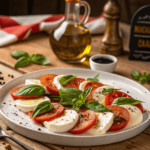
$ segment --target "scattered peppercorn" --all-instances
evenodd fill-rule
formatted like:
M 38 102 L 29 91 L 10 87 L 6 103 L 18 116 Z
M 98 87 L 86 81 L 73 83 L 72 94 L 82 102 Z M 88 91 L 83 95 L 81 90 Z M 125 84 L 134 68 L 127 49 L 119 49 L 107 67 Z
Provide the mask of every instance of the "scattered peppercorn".
M 4 80 L 4 77 L 0 77 L 0 80 Z
M 2 85 L 2 82 L 0 82 L 0 85 Z
M 5 83 L 6 82 L 3 82 L 3 86 Z
M 8 77 L 10 77 L 10 74 L 8 74 Z
M 0 73 L 1 74 L 2 74 L 1 70 Z
M 14 78 L 13 74 L 12 76 L 11 74 L 11 78 Z

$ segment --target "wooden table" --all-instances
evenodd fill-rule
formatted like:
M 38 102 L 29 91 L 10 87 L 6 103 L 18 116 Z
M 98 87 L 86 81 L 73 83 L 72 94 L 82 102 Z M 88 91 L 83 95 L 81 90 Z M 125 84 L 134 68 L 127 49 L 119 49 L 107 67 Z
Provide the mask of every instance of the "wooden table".
M 12 79 L 12 77 L 9 77 L 9 74 L 14 76 L 15 77 L 22 75 L 22 74 L 34 71 L 43 69 L 60 68 L 85 68 L 90 69 L 88 60 L 83 63 L 77 64 L 68 64 L 64 62 L 59 60 L 53 53 L 50 47 L 49 41 L 49 37 L 50 36 L 45 33 L 38 33 L 36 34 L 32 34 L 27 40 L 15 43 L 11 45 L 1 48 L 0 49 L 0 70 L 3 74 L 0 74 L 1 78 L 3 75 L 4 79 L 1 83 L 6 82 Z M 122 142 L 117 143 L 108 145 L 92 147 L 82 147 L 78 148 L 78 147 L 57 146 L 49 144 L 42 143 L 29 139 L 26 138 L 16 133 L 9 128 L 7 126 L 1 119 L 0 121 L 0 125 L 2 126 L 6 133 L 13 136 L 19 140 L 30 146 L 36 150 L 48 150 L 52 149 L 57 150 L 98 150 L 100 149 L 105 150 L 125 150 L 130 149 L 134 150 L 138 149 L 145 150 L 150 149 L 150 127 L 148 128 L 143 132 L 137 136 Z M 120 24 L 123 33 L 124 53 L 122 56 L 118 56 L 118 62 L 117 67 L 114 73 L 118 74 L 131 79 L 131 71 L 134 70 L 140 71 L 142 73 L 145 71 L 149 73 L 150 71 L 150 62 L 134 61 L 130 61 L 128 60 L 129 52 L 128 46 L 129 32 L 130 26 L 125 24 Z M 15 69 L 13 67 L 16 61 L 16 59 L 11 57 L 10 53 L 15 50 L 19 50 L 28 52 L 30 55 L 39 53 L 44 55 L 48 57 L 51 61 L 51 65 L 47 66 L 44 66 L 33 64 L 23 68 Z M 99 53 L 100 43 L 102 37 L 103 36 L 99 35 L 98 36 L 94 35 L 93 37 L 92 35 L 92 48 L 89 56 Z M 13 150 L 23 150 L 23 148 L 22 148 L 7 138 L 2 138 L 4 139 L 0 139 L 0 150 L 4 150 L 5 144 L 10 144 Z M 150 88 L 149 84 L 144 84 L 143 86 L 150 90 Z

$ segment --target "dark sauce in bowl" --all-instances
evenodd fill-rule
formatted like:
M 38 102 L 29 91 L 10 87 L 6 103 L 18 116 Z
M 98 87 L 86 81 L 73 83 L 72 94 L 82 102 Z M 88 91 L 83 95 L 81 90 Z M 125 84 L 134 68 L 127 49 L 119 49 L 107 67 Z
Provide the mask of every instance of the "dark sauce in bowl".
M 94 62 L 102 64 L 107 64 L 115 62 L 114 61 L 108 58 L 103 57 L 100 57 L 92 59 Z

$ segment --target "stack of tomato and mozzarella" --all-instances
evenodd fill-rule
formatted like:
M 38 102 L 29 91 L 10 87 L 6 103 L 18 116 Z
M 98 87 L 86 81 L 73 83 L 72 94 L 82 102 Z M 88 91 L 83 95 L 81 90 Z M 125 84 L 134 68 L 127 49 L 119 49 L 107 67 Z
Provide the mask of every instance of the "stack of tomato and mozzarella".
M 42 76 L 40 80 L 30 79 L 26 79 L 24 86 L 32 84 L 42 85 L 45 89 L 45 94 L 51 94 L 49 95 L 59 96 L 59 90 L 62 88 L 75 88 L 83 91 L 91 86 L 92 88 L 89 95 L 84 102 L 92 101 L 96 101 L 101 104 L 102 104 L 107 108 L 111 110 L 111 112 L 98 112 L 91 110 L 86 109 L 81 107 L 79 110 L 75 110 L 72 108 L 65 107 L 65 105 L 62 105 L 58 102 L 51 101 L 47 96 L 16 96 L 15 94 L 21 87 L 16 88 L 12 90 L 10 94 L 15 100 L 17 107 L 22 111 L 26 113 L 31 116 L 35 108 L 39 104 L 44 101 L 50 101 L 54 108 L 49 111 L 38 115 L 33 118 L 34 121 L 45 124 L 44 125 L 47 129 L 52 132 L 70 132 L 75 134 L 84 133 L 88 135 L 100 135 L 104 134 L 108 131 L 118 131 L 118 130 L 131 128 L 138 125 L 142 122 L 143 118 L 143 108 L 141 103 L 133 105 L 121 105 L 119 106 L 115 105 L 111 105 L 113 101 L 120 97 L 124 97 L 133 98 L 125 93 L 118 90 L 111 92 L 107 94 L 103 94 L 103 91 L 109 89 L 114 89 L 112 86 L 103 84 L 97 81 L 86 81 L 85 79 L 76 77 L 72 79 L 64 85 L 60 84 L 59 80 L 65 76 L 63 75 L 57 75 L 49 74 Z

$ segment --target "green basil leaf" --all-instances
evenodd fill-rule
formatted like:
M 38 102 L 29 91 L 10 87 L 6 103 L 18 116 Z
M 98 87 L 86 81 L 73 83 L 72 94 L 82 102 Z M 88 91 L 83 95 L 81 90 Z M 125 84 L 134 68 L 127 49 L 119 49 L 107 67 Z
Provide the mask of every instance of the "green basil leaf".
M 133 70 L 131 76 L 132 74 L 132 78 L 138 81 L 139 81 L 139 80 L 142 75 L 140 72 Z
M 85 103 L 85 101 L 89 96 L 92 89 L 92 87 L 90 87 L 86 89 L 79 95 L 79 99 L 82 99 Z
M 93 78 L 87 78 L 87 81 L 94 81 L 99 82 L 98 76 L 99 78 L 100 73 Z
M 45 65 L 46 65 L 50 64 L 50 60 L 46 57 L 40 54 L 33 54 L 31 57 L 31 61 L 36 64 Z
M 143 103 L 143 101 L 137 100 L 131 98 L 125 97 L 119 97 L 118 99 L 114 100 L 112 104 L 117 105 L 132 105 L 140 103 Z
M 27 66 L 30 62 L 30 57 L 23 56 L 22 58 L 21 56 L 15 64 L 14 68 L 22 67 Z
M 63 77 L 59 80 L 59 82 L 62 86 L 63 85 L 67 84 L 69 81 L 77 77 L 78 76 L 69 75 L 67 75 Z
M 75 110 L 79 110 L 81 106 L 86 102 L 82 99 L 75 98 L 74 100 L 73 98 L 73 107 Z
M 30 84 L 30 85 L 25 86 L 21 88 L 18 90 L 17 91 L 15 94 L 17 96 L 41 96 L 45 94 L 45 90 L 43 86 L 34 84 Z
M 96 112 L 111 112 L 111 110 L 106 107 L 105 106 L 101 104 L 96 101 L 89 101 L 85 103 L 85 107 L 88 109 L 92 110 Z
M 36 106 L 33 112 L 32 117 L 33 118 L 36 116 L 49 111 L 52 109 L 53 109 L 54 106 L 49 102 L 51 101 L 44 101 L 42 102 Z
M 73 105 L 73 99 L 77 98 L 78 99 L 80 94 L 84 91 L 82 91 L 74 88 L 61 88 L 60 90 L 59 88 L 59 93 L 61 100 L 60 104 L 65 105 Z
M 107 89 L 104 89 L 102 93 L 103 94 L 107 94 L 111 93 L 115 91 L 122 90 L 120 89 L 116 89 L 111 88 Z
M 147 75 L 147 79 L 149 82 L 150 78 L 150 73 L 148 74 Z
M 121 121 L 126 121 L 124 118 L 120 117 L 118 118 L 114 118 L 114 121 L 123 120 Z
M 148 83 L 150 82 L 148 81 L 147 77 L 143 76 L 142 77 L 141 76 L 139 80 L 141 84 Z
M 25 57 L 29 57 L 28 53 L 23 51 L 13 51 L 11 54 L 11 56 L 18 58 L 25 56 Z

